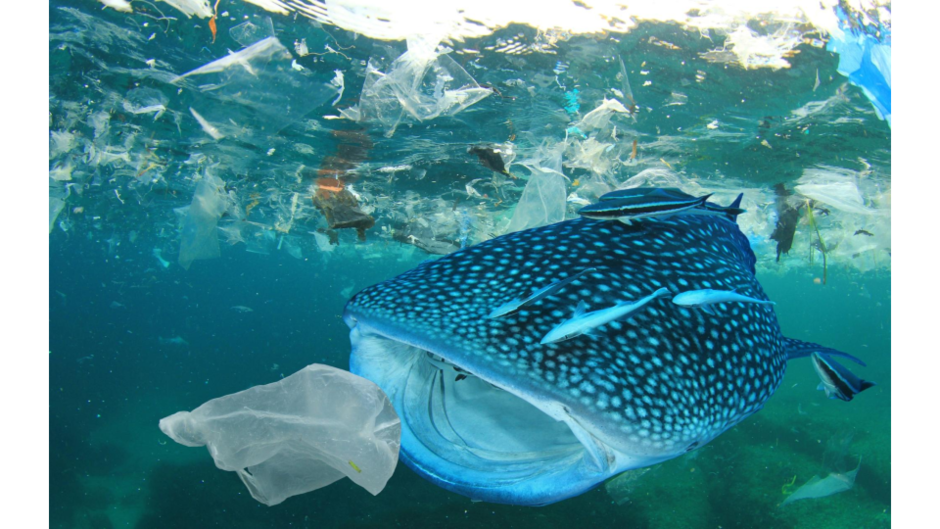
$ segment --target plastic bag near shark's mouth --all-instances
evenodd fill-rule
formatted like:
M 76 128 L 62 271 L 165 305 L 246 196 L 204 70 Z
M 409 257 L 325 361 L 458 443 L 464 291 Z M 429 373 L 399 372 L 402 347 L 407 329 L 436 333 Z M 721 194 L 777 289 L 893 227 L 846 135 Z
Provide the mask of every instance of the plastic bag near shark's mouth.
M 624 455 L 594 435 L 561 403 L 523 392 L 509 384 L 491 379 L 487 374 L 456 363 L 444 353 L 390 338 L 347 315 L 347 322 L 352 325 L 350 371 L 376 383 L 386 392 L 402 421 L 402 460 L 416 472 L 437 485 L 475 500 L 522 505 L 545 505 L 577 495 L 624 469 L 653 464 L 645 459 Z
M 396 468 L 400 438 L 400 422 L 387 398 L 375 384 L 342 370 L 325 365 L 313 364 L 275 383 L 253 387 L 243 391 L 208 401 L 191 412 L 179 412 L 160 420 L 159 429 L 179 443 L 190 447 L 206 446 L 219 468 L 237 473 L 255 499 L 269 506 L 278 504 L 290 497 L 318 489 L 346 477 L 375 495 L 382 490 Z

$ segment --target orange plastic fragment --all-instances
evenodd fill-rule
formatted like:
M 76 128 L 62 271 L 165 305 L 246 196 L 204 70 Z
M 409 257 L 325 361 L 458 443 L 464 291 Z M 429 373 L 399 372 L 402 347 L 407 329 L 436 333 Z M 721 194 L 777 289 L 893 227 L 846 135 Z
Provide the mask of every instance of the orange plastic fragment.
M 212 37 L 212 42 L 214 43 L 216 39 L 217 32 L 216 17 L 214 16 L 209 20 L 208 25 L 210 30 L 213 38 Z

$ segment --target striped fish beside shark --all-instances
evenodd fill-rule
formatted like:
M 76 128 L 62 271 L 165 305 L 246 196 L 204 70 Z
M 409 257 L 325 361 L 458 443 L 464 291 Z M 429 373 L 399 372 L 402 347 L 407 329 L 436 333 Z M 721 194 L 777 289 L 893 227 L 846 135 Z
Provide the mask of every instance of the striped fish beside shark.
M 813 355 L 835 367 L 833 357 L 850 355 L 783 336 L 771 305 L 755 276 L 755 255 L 731 215 L 680 214 L 625 223 L 584 217 L 504 235 L 425 263 L 403 274 L 359 292 L 347 303 L 343 317 L 351 331 L 350 371 L 376 383 L 387 393 L 401 420 L 401 459 L 415 472 L 443 488 L 482 501 L 522 505 L 545 505 L 584 493 L 613 475 L 662 462 L 699 448 L 760 409 L 779 386 L 789 360 Z M 839 385 L 847 377 L 836 367 L 825 372 L 834 387 L 847 394 L 861 389 Z M 697 303 L 682 305 L 674 297 L 697 292 Z M 720 303 L 721 311 L 696 310 L 704 302 Z
M 586 206 L 579 211 L 580 216 L 602 220 L 618 220 L 628 224 L 638 219 L 665 218 L 679 214 L 713 215 L 726 217 L 733 221 L 746 210 L 740 208 L 743 192 L 728 206 L 721 206 L 707 201 L 711 194 L 696 198 L 676 188 L 661 188 L 639 187 L 613 191 L 599 197 L 599 202 Z

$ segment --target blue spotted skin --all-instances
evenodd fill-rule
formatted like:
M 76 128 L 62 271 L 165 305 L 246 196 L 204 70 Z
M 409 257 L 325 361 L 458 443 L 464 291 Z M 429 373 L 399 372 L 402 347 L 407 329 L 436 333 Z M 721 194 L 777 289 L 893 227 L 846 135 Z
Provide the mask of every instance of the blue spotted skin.
M 656 299 L 627 319 L 600 326 L 590 335 L 541 346 L 539 340 L 560 322 L 570 317 L 581 300 L 589 311 L 604 309 L 626 299 L 638 299 L 663 286 L 674 294 L 699 289 L 733 290 L 759 300 L 768 299 L 755 277 L 755 256 L 736 224 L 726 218 L 695 215 L 641 222 L 631 225 L 581 218 L 502 236 L 425 263 L 397 277 L 361 291 L 347 303 L 346 322 L 365 322 L 374 332 L 430 350 L 466 370 L 515 391 L 558 402 L 602 431 L 617 450 L 659 460 L 674 457 L 705 443 L 762 407 L 784 376 L 787 354 L 772 305 L 726 303 L 713 315 L 673 304 L 669 297 Z M 487 318 L 495 308 L 591 267 L 595 268 L 553 293 L 501 318 Z M 402 440 L 403 460 L 407 461 L 410 447 Z

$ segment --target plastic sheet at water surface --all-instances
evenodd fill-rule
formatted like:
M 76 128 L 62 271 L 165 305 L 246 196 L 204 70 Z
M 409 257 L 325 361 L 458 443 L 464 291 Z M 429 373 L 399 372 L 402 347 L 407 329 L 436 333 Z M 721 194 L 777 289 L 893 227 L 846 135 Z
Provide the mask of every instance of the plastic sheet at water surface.
M 839 53 L 838 72 L 848 78 L 850 82 L 860 88 L 872 103 L 879 117 L 886 120 L 891 127 L 891 30 L 880 24 L 872 24 L 864 30 L 852 28 L 845 13 L 840 7 L 838 11 L 843 31 L 834 32 L 827 44 L 827 50 Z
M 219 469 L 236 472 L 256 500 L 270 506 L 276 505 L 288 498 L 324 487 L 346 476 L 376 496 L 381 491 L 397 466 L 401 431 L 400 421 L 386 395 L 373 383 L 346 371 L 325 365 L 313 364 L 275 383 L 253 387 L 243 391 L 208 401 L 191 412 L 182 411 L 160 420 L 160 429 L 178 443 L 192 447 L 206 446 Z
M 433 39 L 416 36 L 408 39 L 408 50 L 397 58 L 383 71 L 384 63 L 380 57 L 374 55 L 369 61 L 358 107 L 344 110 L 343 115 L 354 120 L 380 123 L 387 130 L 386 135 L 390 137 L 401 122 L 407 119 L 426 121 L 441 116 L 452 116 L 490 95 L 492 90 L 482 87 L 458 64 L 448 56 L 450 49 L 437 47 L 439 43 Z
M 253 138 L 262 139 L 301 119 L 313 109 L 336 96 L 339 88 L 298 65 L 291 54 L 276 37 L 270 36 L 240 50 L 177 77 L 172 83 L 191 88 L 193 99 L 190 103 L 194 115 L 204 130 L 215 139 L 226 137 L 245 139 Z

